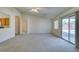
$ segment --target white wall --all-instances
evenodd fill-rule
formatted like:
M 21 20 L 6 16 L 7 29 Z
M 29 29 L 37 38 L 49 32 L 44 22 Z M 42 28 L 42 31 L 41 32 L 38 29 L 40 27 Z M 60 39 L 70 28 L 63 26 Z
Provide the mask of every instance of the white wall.
M 29 19 L 29 33 L 50 33 L 50 26 L 51 24 L 50 19 L 45 18 L 36 16 L 31 16 L 30 14 Z
M 0 42 L 7 40 L 14 37 L 15 35 L 15 16 L 21 16 L 21 15 L 16 9 L 12 8 L 4 8 L 0 7 L 0 13 L 4 15 L 2 16 L 7 15 L 8 15 L 10 19 L 10 27 L 9 28 L 5 28 L 1 29 L 0 27 Z

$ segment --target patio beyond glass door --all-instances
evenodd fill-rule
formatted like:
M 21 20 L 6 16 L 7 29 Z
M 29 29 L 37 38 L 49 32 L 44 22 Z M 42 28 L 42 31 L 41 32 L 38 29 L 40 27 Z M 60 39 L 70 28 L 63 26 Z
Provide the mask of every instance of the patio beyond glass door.
M 68 16 L 70 17 L 63 18 L 62 21 L 62 38 L 63 38 L 68 41 L 74 44 L 75 44 L 75 16 Z
M 70 19 L 70 42 L 74 43 L 75 45 L 75 16 L 71 16 Z
M 67 29 L 69 29 L 68 25 L 69 21 L 68 23 L 68 18 L 63 18 L 62 23 L 62 37 L 67 40 L 68 40 L 68 36 L 69 30 Z

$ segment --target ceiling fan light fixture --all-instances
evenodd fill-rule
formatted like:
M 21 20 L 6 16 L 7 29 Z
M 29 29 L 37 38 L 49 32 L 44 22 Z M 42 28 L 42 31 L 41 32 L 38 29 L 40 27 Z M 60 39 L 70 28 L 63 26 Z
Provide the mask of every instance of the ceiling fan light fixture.
M 32 7 L 31 12 L 39 13 L 40 8 L 33 8 Z
M 30 11 L 34 12 L 39 13 L 38 9 L 33 9 Z

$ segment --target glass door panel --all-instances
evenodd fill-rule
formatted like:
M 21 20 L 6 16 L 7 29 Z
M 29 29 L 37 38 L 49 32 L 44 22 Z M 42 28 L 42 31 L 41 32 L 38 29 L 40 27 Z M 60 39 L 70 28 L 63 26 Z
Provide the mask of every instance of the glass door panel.
M 69 19 L 67 18 L 63 18 L 62 21 L 62 37 L 66 40 L 68 40 L 68 36 L 69 30 Z
M 70 38 L 70 42 L 74 43 L 75 45 L 75 16 L 71 16 L 73 17 L 70 17 L 70 34 L 69 32 L 70 36 L 69 34 Z

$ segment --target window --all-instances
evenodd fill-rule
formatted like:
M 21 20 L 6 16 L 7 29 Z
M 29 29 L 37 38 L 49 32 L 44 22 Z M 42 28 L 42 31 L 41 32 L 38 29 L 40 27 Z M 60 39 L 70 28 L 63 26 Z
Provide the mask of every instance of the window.
M 55 20 L 54 23 L 54 29 L 58 29 L 58 20 Z

